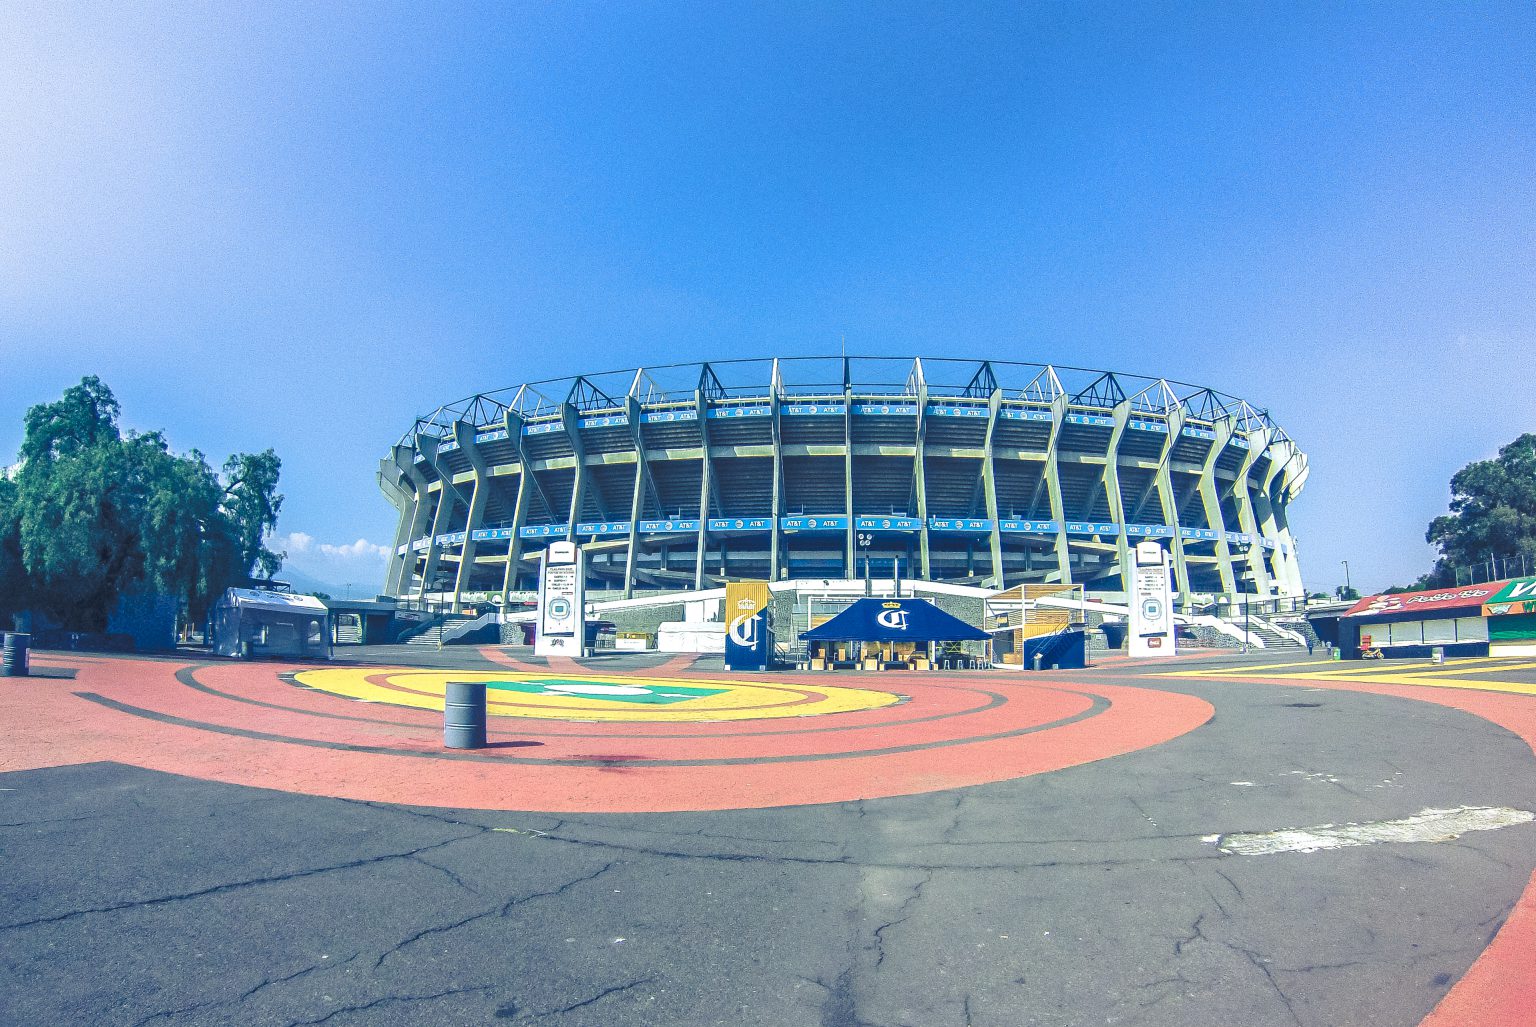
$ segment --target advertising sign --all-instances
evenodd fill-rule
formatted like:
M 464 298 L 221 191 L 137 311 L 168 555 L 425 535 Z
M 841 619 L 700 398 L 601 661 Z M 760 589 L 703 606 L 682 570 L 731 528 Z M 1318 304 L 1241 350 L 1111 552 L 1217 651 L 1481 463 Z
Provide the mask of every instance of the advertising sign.
M 767 610 L 770 598 L 769 584 L 764 581 L 743 581 L 726 583 L 726 621 L 725 662 L 729 670 L 764 670 L 769 664 L 771 643 Z
M 572 542 L 551 543 L 542 561 L 538 601 L 538 627 L 535 640 L 535 656 L 559 655 L 574 657 L 582 655 L 585 630 L 583 552 Z
M 1510 580 L 1504 587 L 1484 603 L 1482 610 L 1483 616 L 1503 616 L 1536 613 L 1536 576 Z
M 1427 611 L 1469 607 L 1481 608 L 1485 602 L 1495 601 L 1495 594 L 1505 587 L 1506 582 L 1492 582 L 1464 587 L 1372 596 L 1361 599 L 1343 615 L 1351 617 L 1389 615 L 1423 610 Z
M 1134 565 L 1129 610 L 1130 628 L 1128 642 L 1128 654 L 1133 657 L 1175 656 L 1171 577 L 1168 553 L 1159 543 L 1149 540 L 1137 544 L 1134 550 Z

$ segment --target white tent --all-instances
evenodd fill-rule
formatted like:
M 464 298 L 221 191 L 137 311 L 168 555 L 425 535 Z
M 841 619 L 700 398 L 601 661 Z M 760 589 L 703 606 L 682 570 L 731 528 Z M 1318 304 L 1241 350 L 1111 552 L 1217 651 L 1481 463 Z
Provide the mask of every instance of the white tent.
M 312 596 L 272 591 L 229 588 L 217 602 L 210 615 L 211 644 L 216 655 L 240 657 L 273 656 L 329 659 L 331 655 L 329 611 L 322 601 Z

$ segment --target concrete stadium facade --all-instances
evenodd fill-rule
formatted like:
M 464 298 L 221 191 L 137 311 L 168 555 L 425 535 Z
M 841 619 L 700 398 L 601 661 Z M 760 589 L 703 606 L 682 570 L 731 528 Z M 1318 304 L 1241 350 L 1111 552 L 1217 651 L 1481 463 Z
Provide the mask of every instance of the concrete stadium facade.
M 621 596 L 703 589 L 734 579 L 846 579 L 874 573 L 997 588 L 1026 583 L 1082 584 L 1091 592 L 1123 594 L 1132 548 L 1146 538 L 1162 540 L 1172 552 L 1180 596 L 1186 603 L 1207 595 L 1302 596 L 1304 589 L 1286 511 L 1307 478 L 1307 458 L 1263 409 L 1208 388 L 1105 371 L 999 361 L 838 357 L 746 360 L 635 369 L 535 383 L 469 397 L 420 418 L 380 463 L 379 484 L 400 515 L 385 587 L 390 595 L 465 604 L 535 588 L 541 551 L 554 540 L 574 540 L 586 549 L 590 588 Z

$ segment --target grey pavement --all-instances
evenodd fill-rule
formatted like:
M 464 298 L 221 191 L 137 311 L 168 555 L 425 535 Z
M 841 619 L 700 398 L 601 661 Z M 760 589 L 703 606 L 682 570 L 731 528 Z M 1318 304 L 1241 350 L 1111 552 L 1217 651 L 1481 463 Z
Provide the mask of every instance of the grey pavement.
M 1424 1017 L 1488 944 L 1536 866 L 1536 824 L 1468 834 L 1456 840 L 1259 856 L 1221 855 L 1206 835 L 1397 818 L 1425 809 L 1473 805 L 1536 810 L 1532 752 L 1518 737 L 1471 715 L 1399 698 L 1212 679 L 1150 679 L 1106 668 L 1102 679 L 1192 693 L 1215 704 L 1215 720 L 1162 746 L 1044 775 L 945 792 L 842 804 L 709 813 L 580 816 L 410 808 L 282 794 L 103 763 L 0 775 L 0 1024 L 273 1024 L 805 1025 L 809 1027 L 1009 1027 L 1022 1024 L 1271 1025 L 1415 1024 Z

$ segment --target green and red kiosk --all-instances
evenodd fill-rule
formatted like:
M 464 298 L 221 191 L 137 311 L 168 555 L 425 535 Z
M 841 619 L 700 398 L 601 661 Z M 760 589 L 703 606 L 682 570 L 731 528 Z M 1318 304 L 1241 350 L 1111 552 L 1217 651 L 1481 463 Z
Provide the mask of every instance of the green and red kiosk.
M 1442 648 L 1446 656 L 1536 656 L 1536 576 L 1438 589 L 1364 597 L 1338 618 L 1338 645 L 1344 659 L 1380 656 L 1390 658 L 1426 658 Z

